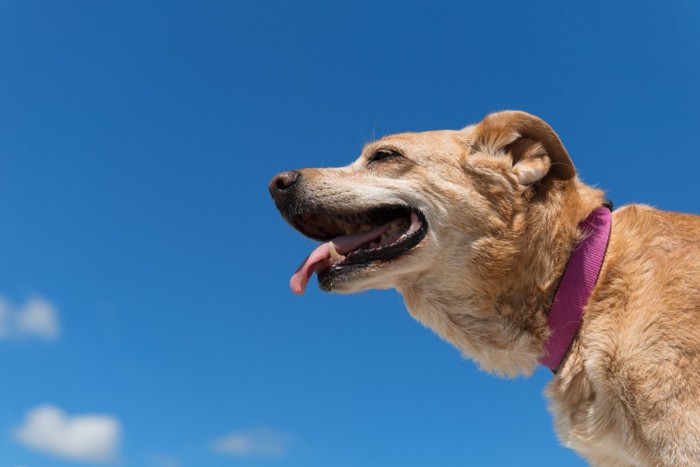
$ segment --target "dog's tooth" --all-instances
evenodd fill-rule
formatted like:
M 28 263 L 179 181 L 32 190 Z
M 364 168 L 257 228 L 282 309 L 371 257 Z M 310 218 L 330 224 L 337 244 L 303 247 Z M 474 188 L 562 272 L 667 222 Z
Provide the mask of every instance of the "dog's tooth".
M 342 256 L 338 253 L 336 247 L 332 241 L 329 242 L 329 247 L 330 255 L 332 259 L 338 261 L 342 260 Z
M 375 242 L 371 242 L 369 245 L 370 248 L 374 248 L 378 246 L 379 245 Z
M 345 223 L 342 227 L 346 235 L 350 235 L 354 232 L 352 232 L 353 228 L 352 224 Z
M 360 226 L 360 231 L 362 232 L 366 232 L 370 230 L 371 230 L 371 225 L 366 223 Z

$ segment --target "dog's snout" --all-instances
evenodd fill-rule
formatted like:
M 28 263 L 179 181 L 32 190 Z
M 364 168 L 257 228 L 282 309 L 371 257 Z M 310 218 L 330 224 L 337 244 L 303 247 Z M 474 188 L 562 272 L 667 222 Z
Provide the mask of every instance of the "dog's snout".
M 276 201 L 278 201 L 289 193 L 290 189 L 293 188 L 299 179 L 301 174 L 296 171 L 285 171 L 274 176 L 269 185 L 269 189 L 272 196 Z

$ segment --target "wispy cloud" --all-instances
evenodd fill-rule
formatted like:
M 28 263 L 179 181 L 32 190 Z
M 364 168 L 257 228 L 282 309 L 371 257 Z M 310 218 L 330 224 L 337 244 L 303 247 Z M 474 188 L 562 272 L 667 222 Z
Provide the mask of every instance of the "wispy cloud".
M 92 462 L 107 462 L 116 458 L 121 436 L 121 424 L 114 416 L 100 414 L 92 414 L 72 416 L 67 415 L 60 409 L 51 405 L 41 405 L 29 411 L 24 422 L 15 431 L 15 437 L 17 441 L 29 448 L 65 459 Z
M 249 430 L 233 432 L 214 440 L 211 445 L 213 451 L 220 454 L 244 457 L 280 457 L 287 453 L 291 443 L 291 437 L 267 428 L 257 428 Z
M 36 338 L 46 340 L 54 340 L 60 336 L 60 325 L 56 308 L 52 303 L 45 299 L 37 296 L 29 298 L 23 305 L 15 306 L 0 296 L 0 340 L 8 340 L 26 338 Z

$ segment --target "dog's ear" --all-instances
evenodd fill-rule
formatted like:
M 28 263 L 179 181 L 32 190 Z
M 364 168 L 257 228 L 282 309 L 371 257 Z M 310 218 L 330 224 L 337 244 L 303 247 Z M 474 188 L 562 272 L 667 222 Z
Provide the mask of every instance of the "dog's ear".
M 576 173 L 573 163 L 558 136 L 549 125 L 540 119 L 524 112 L 514 111 L 504 111 L 488 115 L 482 122 L 473 127 L 471 145 L 473 150 L 496 154 L 510 154 L 513 162 L 513 171 L 521 184 L 529 185 L 539 181 L 546 177 L 562 180 L 568 180 L 574 178 Z

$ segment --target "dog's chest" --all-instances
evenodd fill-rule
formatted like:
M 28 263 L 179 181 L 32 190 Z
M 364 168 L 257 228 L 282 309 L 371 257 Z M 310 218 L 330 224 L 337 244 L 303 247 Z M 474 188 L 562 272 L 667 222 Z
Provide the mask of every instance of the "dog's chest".
M 605 398 L 600 395 L 596 397 L 584 397 L 574 402 L 560 396 L 550 398 L 550 409 L 554 416 L 557 435 L 563 444 L 579 453 L 594 465 L 640 465 L 640 459 L 636 459 L 630 451 L 625 439 L 630 440 L 630 427 L 626 424 L 624 416 L 618 413 L 619 409 L 614 403 L 604 403 Z
M 638 465 L 638 462 L 629 455 L 622 447 L 624 442 L 619 435 L 611 431 L 593 441 L 587 440 L 574 433 L 570 433 L 570 438 L 565 444 L 583 456 L 591 463 L 595 465 Z

